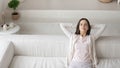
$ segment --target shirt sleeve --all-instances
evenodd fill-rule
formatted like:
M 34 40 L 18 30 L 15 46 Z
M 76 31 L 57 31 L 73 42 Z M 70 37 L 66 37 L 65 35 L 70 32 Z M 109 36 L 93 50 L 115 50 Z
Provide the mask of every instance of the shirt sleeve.
M 72 23 L 60 23 L 60 26 L 62 30 L 65 34 L 66 36 L 70 38 L 72 35 L 73 34 L 72 31 L 69 30 L 69 28 L 72 28 Z
M 74 50 L 73 39 L 73 34 L 70 39 L 70 41 L 69 46 L 70 44 L 69 49 L 67 59 L 67 64 L 69 67 L 69 65 L 72 60 L 74 54 L 75 48 Z
M 95 40 L 98 39 L 105 29 L 106 25 L 104 24 L 97 24 L 95 25 L 91 25 L 92 30 L 93 29 L 96 29 L 96 33 L 95 31 L 93 34 Z
M 93 59 L 94 63 L 93 63 L 95 67 L 97 66 L 98 62 L 97 55 L 96 54 L 95 43 L 93 45 Z
M 92 62 L 93 63 L 93 67 L 95 67 L 96 68 L 98 63 L 98 61 L 96 53 L 95 44 L 95 40 L 93 36 L 91 36 L 92 44 L 91 48 L 90 46 L 91 50 L 90 48 Z
M 71 23 L 60 23 L 60 27 L 65 34 L 66 36 L 70 38 L 69 45 L 69 49 L 67 57 L 67 65 L 69 65 L 73 57 L 74 51 L 75 51 L 74 47 L 73 42 L 74 33 L 71 32 L 73 31 L 69 29 L 74 29 L 75 27 L 76 26 Z

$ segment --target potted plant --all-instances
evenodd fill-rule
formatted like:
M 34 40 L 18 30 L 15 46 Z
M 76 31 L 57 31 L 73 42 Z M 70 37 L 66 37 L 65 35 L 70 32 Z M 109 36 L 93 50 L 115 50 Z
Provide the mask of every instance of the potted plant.
M 12 14 L 12 19 L 15 20 L 19 19 L 20 15 L 16 10 L 20 3 L 20 1 L 18 0 L 12 0 L 8 3 L 8 7 L 13 9 L 14 11 Z

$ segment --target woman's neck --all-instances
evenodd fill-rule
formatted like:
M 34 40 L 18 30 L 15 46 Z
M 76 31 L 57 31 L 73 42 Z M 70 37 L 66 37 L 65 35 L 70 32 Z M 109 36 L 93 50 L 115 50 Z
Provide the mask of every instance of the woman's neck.
M 86 34 L 85 32 L 81 32 L 80 34 L 83 38 L 84 36 L 85 38 Z

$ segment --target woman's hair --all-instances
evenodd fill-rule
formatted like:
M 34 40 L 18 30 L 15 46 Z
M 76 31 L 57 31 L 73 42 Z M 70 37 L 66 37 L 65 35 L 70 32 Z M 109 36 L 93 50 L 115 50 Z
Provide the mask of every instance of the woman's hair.
M 87 18 L 81 18 L 78 23 L 77 25 L 75 34 L 77 35 L 81 35 L 80 34 L 79 26 L 81 21 L 83 20 L 87 21 L 88 27 L 88 29 L 86 35 L 90 35 L 91 27 L 89 22 Z

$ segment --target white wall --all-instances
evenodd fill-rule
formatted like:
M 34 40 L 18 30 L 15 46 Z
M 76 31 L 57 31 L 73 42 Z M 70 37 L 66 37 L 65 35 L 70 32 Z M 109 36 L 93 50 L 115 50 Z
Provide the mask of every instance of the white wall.
M 93 24 L 103 23 L 107 25 L 107 28 L 104 34 L 102 35 L 120 35 L 120 26 L 119 28 L 120 22 L 120 5 L 117 5 L 117 0 L 112 1 L 114 2 L 108 3 L 102 3 L 97 0 L 89 0 L 91 1 L 85 0 L 24 0 L 20 5 L 18 8 L 19 12 L 20 12 L 21 16 L 20 20 L 16 21 L 15 22 L 19 24 L 21 27 L 20 33 L 23 34 L 63 34 L 63 33 L 60 29 L 58 23 L 62 22 L 64 23 L 68 22 L 73 23 L 77 23 L 80 18 L 85 17 L 89 19 L 92 25 Z M 7 22 L 12 21 L 10 15 L 11 11 L 6 11 L 8 12 L 7 17 Z M 4 7 L 7 7 L 8 1 L 10 0 L 4 0 Z M 23 0 L 19 0 L 21 1 Z
M 113 0 L 113 2 L 109 3 L 102 3 L 97 0 L 19 0 L 22 1 L 18 9 L 21 10 L 21 9 L 24 10 L 120 10 L 120 5 L 118 5 L 116 1 L 118 0 Z M 5 0 L 5 4 L 3 5 L 7 5 L 8 1 L 11 1 L 9 0 Z
M 4 0 L 0 0 L 0 14 L 2 10 L 2 1 Z
M 101 24 L 99 23 L 106 24 L 107 26 L 107 27 L 104 33 L 103 34 L 103 35 L 116 36 L 120 35 L 120 26 L 119 28 L 120 22 L 120 12 L 118 11 L 108 11 L 100 10 L 102 11 L 94 10 L 32 10 L 26 11 L 28 10 L 23 10 L 19 13 L 21 13 L 21 19 L 15 22 L 17 23 L 21 26 L 21 30 L 20 33 L 23 34 L 54 34 L 52 35 L 57 34 L 63 34 L 63 33 L 60 28 L 59 25 L 59 23 L 74 23 L 76 24 L 80 18 L 84 17 L 88 18 L 91 24 Z
M 20 11 L 21 15 L 21 19 L 18 21 L 30 21 L 28 20 L 35 22 L 33 21 L 40 22 L 77 22 L 80 18 L 85 17 L 89 18 L 94 23 L 99 22 L 103 23 L 101 22 L 111 22 L 118 23 L 116 22 L 120 21 L 120 11 L 111 10 L 113 11 L 105 10 L 22 10 Z
M 21 28 L 19 32 L 19 34 L 23 34 L 38 35 L 44 34 L 47 35 L 45 34 L 54 35 L 63 35 L 64 34 L 62 30 L 60 28 L 59 24 L 60 22 L 52 23 L 29 23 L 23 22 L 25 23 L 21 23 L 19 24 Z M 118 24 L 112 24 L 114 23 L 110 24 L 106 24 L 107 26 L 103 34 L 101 35 L 106 36 L 120 36 L 120 28 Z M 76 29 L 72 29 L 73 34 L 75 30 Z M 66 23 L 64 22 L 62 22 L 62 23 Z
M 10 12 L 8 8 L 8 0 L 0 0 L 0 24 L 3 24 L 2 17 L 1 19 L 1 15 L 4 11 L 5 15 L 5 18 L 8 19 L 7 15 L 8 17 L 8 12 Z M 11 0 L 9 0 L 9 1 L 10 1 Z
M 7 7 L 8 0 L 0 0 L 0 12 L 3 11 L 4 11 L 8 8 Z
M 3 10 L 3 0 L 0 0 L 0 24 L 2 21 L 1 14 Z

